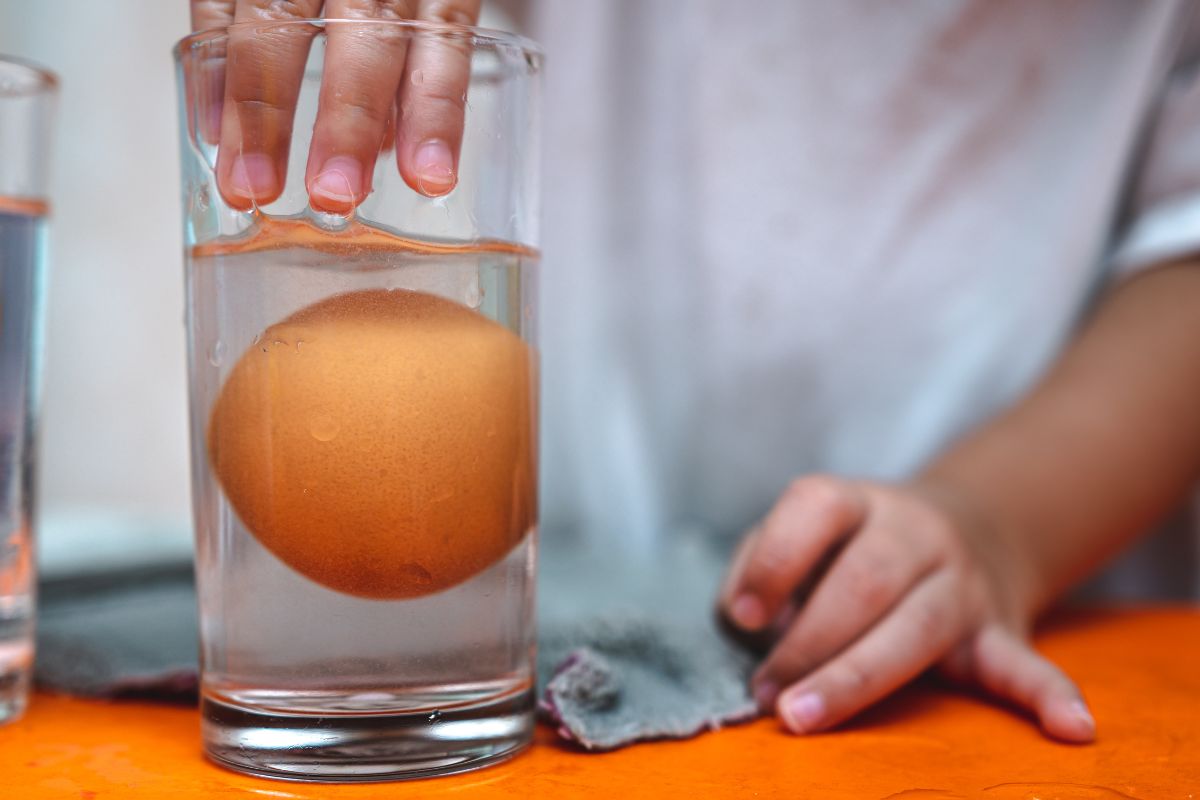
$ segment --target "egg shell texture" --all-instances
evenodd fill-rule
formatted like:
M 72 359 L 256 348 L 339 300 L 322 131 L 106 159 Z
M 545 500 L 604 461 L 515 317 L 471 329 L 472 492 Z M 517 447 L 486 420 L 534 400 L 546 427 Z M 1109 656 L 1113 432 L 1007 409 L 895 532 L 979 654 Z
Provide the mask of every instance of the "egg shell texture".
M 294 570 L 331 589 L 365 598 L 394 599 L 424 596 L 460 584 L 504 557 L 535 523 L 534 393 L 531 349 L 507 328 L 454 301 L 415 291 L 379 289 L 338 294 L 308 306 L 267 329 L 232 369 L 212 410 L 206 443 L 212 468 L 236 513 L 262 545 Z

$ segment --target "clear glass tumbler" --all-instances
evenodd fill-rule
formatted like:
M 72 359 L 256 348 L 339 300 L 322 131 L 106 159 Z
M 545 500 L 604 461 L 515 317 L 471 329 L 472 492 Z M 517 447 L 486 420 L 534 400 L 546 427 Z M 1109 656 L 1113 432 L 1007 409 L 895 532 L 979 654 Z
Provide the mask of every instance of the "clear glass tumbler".
M 27 703 L 33 665 L 36 581 L 33 543 L 34 509 L 35 438 L 39 390 L 46 220 L 49 208 L 48 197 L 49 140 L 57 88 L 56 76 L 36 66 L 0 57 L 0 723 L 19 717 Z
M 534 709 L 534 586 L 536 514 L 536 389 L 535 322 L 539 50 L 520 37 L 480 29 L 396 21 L 309 20 L 244 23 L 187 37 L 175 48 L 180 89 L 194 513 L 201 636 L 201 695 L 204 746 L 209 757 L 234 769 L 282 779 L 360 781 L 429 776 L 472 769 L 510 757 L 531 740 Z M 334 211 L 313 209 L 304 179 L 318 108 L 330 82 L 326 54 L 336 37 L 393 46 L 407 62 L 371 175 L 371 191 Z M 401 177 L 394 152 L 414 146 L 404 139 L 411 95 L 438 78 L 413 66 L 437 62 L 440 54 L 469 67 L 457 185 L 435 198 Z M 224 180 L 244 176 L 271 140 L 286 146 L 269 160 L 282 179 L 239 196 Z M 292 53 L 294 70 L 278 73 L 280 46 Z

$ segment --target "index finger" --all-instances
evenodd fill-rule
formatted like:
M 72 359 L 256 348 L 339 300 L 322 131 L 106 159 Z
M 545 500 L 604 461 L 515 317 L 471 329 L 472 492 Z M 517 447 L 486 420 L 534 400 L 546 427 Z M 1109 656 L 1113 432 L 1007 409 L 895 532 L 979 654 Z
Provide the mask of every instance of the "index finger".
M 722 607 L 735 624 L 747 630 L 759 630 L 768 624 L 784 607 L 793 594 L 830 549 L 861 526 L 867 514 L 867 503 L 860 491 L 849 482 L 822 476 L 810 476 L 796 481 L 786 490 L 754 535 L 728 577 L 723 593 Z
M 353 210 L 371 190 L 371 176 L 393 110 L 396 91 L 403 72 L 410 30 L 386 21 L 410 19 L 415 11 L 415 0 L 330 0 L 327 6 L 327 44 L 318 111 L 306 171 L 306 186 L 314 209 L 344 214 Z
M 242 211 L 264 205 L 278 198 L 283 190 L 295 110 L 310 46 L 317 29 L 310 26 L 270 24 L 318 16 L 322 0 L 296 0 L 283 4 L 269 0 L 237 0 L 234 23 L 264 23 L 260 25 L 233 25 L 228 40 L 227 74 L 216 172 L 219 190 L 229 205 Z
M 803 680 L 787 689 L 776 702 L 779 715 L 788 728 L 796 733 L 806 733 L 829 728 L 849 718 L 910 681 L 942 657 L 964 629 L 964 614 L 951 576 L 939 573 L 932 576 L 913 590 L 882 620 L 840 654 Z

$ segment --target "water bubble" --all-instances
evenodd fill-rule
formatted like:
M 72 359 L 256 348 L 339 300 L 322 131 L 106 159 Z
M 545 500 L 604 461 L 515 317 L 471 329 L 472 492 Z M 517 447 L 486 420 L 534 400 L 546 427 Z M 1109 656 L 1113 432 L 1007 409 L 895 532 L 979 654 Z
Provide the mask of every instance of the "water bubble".
M 482 302 L 483 293 L 478 284 L 472 283 L 466 290 L 464 294 L 464 300 L 467 305 L 472 308 L 478 308 Z
M 346 215 L 312 210 L 311 218 L 316 226 L 324 230 L 332 232 L 337 232 L 345 230 L 348 226 L 353 213 Z
M 424 75 L 422 70 L 416 70 L 411 73 L 410 78 L 412 85 L 417 86 L 421 86 L 424 81 Z
M 225 356 L 227 352 L 227 347 L 223 341 L 218 339 L 209 347 L 207 355 L 209 363 L 215 367 L 219 367 L 223 364 Z
M 329 414 L 321 413 L 316 413 L 309 420 L 309 430 L 314 439 L 322 442 L 326 442 L 330 441 L 336 437 L 340 431 L 340 423 L 336 418 Z
M 400 564 L 400 572 L 405 579 L 413 583 L 420 585 L 429 585 L 432 581 L 433 577 L 428 570 L 419 564 L 414 562 Z

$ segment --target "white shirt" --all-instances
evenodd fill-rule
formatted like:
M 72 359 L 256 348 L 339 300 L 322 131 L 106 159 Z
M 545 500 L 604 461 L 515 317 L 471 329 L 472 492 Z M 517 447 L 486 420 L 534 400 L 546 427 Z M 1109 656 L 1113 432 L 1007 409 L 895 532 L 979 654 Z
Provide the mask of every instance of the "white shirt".
M 909 476 L 953 438 L 990 418 L 1028 390 L 1060 352 L 1100 287 L 1200 243 L 1200 87 L 1190 66 L 1195 7 L 1185 2 L 922 0 L 797 0 L 578 2 L 533 3 L 524 26 L 546 48 L 546 208 L 542 293 L 544 530 L 573 530 L 642 551 L 666 530 L 740 531 L 765 512 L 790 478 L 813 470 L 888 480 Z

